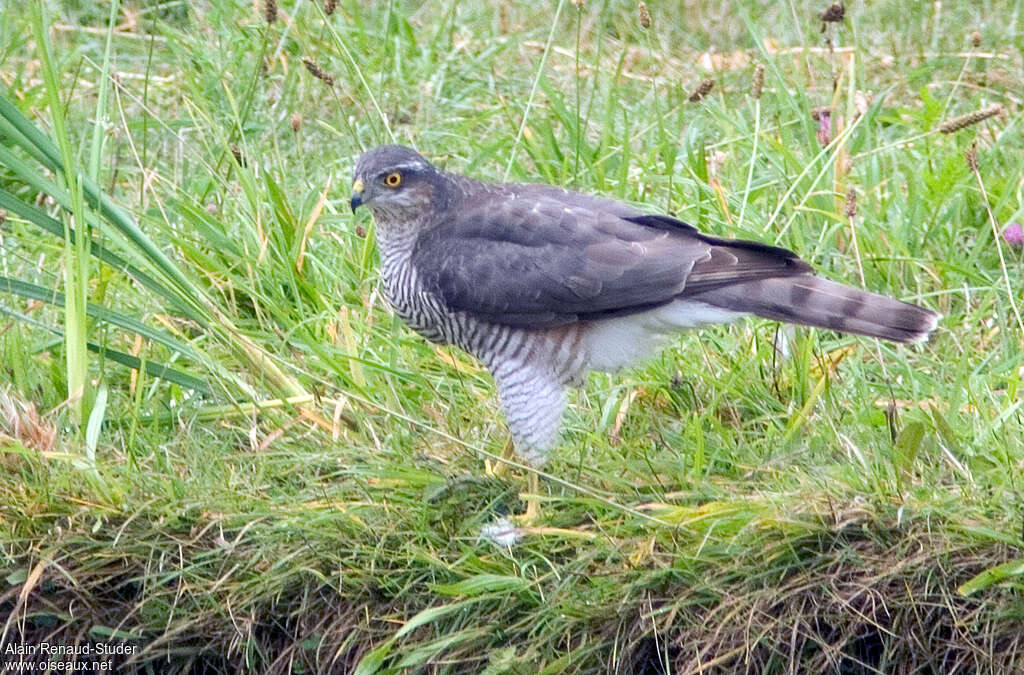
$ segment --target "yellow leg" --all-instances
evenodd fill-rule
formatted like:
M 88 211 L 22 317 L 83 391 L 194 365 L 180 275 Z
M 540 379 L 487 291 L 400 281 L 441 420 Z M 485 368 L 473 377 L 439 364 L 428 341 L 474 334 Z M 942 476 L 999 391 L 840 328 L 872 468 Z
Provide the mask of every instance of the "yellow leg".
M 508 470 L 508 465 L 506 462 L 498 461 L 493 462 L 489 459 L 485 461 L 485 469 L 487 474 L 499 478 L 503 477 Z M 502 459 L 510 460 L 514 458 L 515 452 L 513 441 L 510 436 L 505 445 L 502 454 Z
M 524 513 L 512 517 L 519 525 L 526 526 L 533 524 L 541 515 L 540 502 L 534 497 L 540 493 L 540 483 L 539 476 L 536 472 L 530 471 L 528 477 L 528 483 L 527 492 L 521 494 L 521 498 L 526 502 L 526 509 Z M 509 471 L 509 464 L 503 461 L 492 461 L 488 459 L 485 463 L 486 474 L 502 479 Z M 515 448 L 513 440 L 509 438 L 504 447 L 501 457 L 506 460 L 511 460 L 515 458 Z
M 540 482 L 538 473 L 531 471 L 529 475 L 528 495 L 522 497 L 527 504 L 526 511 L 516 518 L 519 524 L 526 526 L 531 525 L 540 518 L 541 512 L 540 502 L 537 498 L 540 492 Z

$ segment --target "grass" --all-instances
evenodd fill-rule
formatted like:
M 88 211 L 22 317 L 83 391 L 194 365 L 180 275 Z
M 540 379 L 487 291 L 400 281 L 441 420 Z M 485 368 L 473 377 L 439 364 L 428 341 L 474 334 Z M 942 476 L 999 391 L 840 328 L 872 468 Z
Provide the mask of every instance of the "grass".
M 1022 2 L 848 4 L 843 22 L 826 24 L 805 3 L 649 3 L 652 24 L 644 29 L 632 3 L 343 3 L 328 17 L 317 2 L 282 2 L 272 24 L 253 3 L 96 3 L 81 0 L 38 7 L 0 6 L 0 210 L 0 502 L 4 659 L 18 660 L 6 646 L 124 644 L 130 653 L 110 657 L 125 672 L 963 673 L 1021 671 L 1021 468 L 1024 455 L 1021 251 L 998 236 L 1005 224 L 1022 219 Z M 362 149 L 392 140 L 412 144 L 447 168 L 484 178 L 551 182 L 671 212 L 711 233 L 760 239 L 793 248 L 828 276 L 931 306 L 945 315 L 929 344 L 906 348 L 753 320 L 685 336 L 643 368 L 613 376 L 596 375 L 572 398 L 563 445 L 544 470 L 544 521 L 510 549 L 480 535 L 498 516 L 521 509 L 522 472 L 503 482 L 482 470 L 506 441 L 490 378 L 461 352 L 431 347 L 394 320 L 380 295 L 371 222 L 346 210 L 352 161 Z M 1002 114 L 947 134 L 942 123 L 995 103 Z M 757 62 L 766 69 L 762 96 L 750 93 Z M 715 86 L 699 103 L 687 98 L 708 77 Z M 827 131 L 811 110 L 830 107 Z

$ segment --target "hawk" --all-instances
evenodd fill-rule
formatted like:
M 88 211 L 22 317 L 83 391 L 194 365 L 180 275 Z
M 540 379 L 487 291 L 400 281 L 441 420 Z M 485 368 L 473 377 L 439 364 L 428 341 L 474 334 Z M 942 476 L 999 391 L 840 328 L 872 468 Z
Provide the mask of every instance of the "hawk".
M 556 443 L 568 387 L 580 384 L 588 371 L 612 371 L 644 361 L 676 333 L 708 324 L 726 322 L 750 315 L 900 342 L 922 340 L 935 328 L 939 315 L 925 308 L 815 277 L 812 267 L 788 250 L 756 242 L 716 238 L 670 216 L 648 214 L 621 202 L 541 184 L 487 183 L 440 170 L 410 148 L 388 144 L 363 153 L 355 163 L 351 209 L 367 206 L 374 218 L 385 295 L 399 318 L 430 342 L 455 345 L 476 357 L 492 373 L 517 455 L 533 466 L 541 466 Z

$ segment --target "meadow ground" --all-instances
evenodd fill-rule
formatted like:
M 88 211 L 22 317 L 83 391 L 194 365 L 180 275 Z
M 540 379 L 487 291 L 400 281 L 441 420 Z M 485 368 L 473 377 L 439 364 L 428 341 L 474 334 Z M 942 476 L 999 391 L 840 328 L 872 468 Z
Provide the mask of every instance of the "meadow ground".
M 1021 470 L 1024 461 L 1022 255 L 1011 224 L 1022 221 L 1024 2 L 850 2 L 840 21 L 817 2 L 649 2 L 645 17 L 631 1 L 371 3 L 267 2 L 32 2 L 0 4 L 0 457 L 1 659 L 112 664 L 122 672 L 755 673 L 999 673 L 1024 671 Z M 352 161 L 361 149 L 392 140 L 413 145 L 445 167 L 482 178 L 549 182 L 669 211 L 711 233 L 757 239 L 792 248 L 828 276 L 932 307 L 945 315 L 930 343 L 906 348 L 754 320 L 683 336 L 644 368 L 590 379 L 573 397 L 563 444 L 543 471 L 544 518 L 509 547 L 482 534 L 499 516 L 521 510 L 522 468 L 499 480 L 484 472 L 506 441 L 489 376 L 457 350 L 434 349 L 395 320 L 381 299 L 371 222 L 347 211 Z

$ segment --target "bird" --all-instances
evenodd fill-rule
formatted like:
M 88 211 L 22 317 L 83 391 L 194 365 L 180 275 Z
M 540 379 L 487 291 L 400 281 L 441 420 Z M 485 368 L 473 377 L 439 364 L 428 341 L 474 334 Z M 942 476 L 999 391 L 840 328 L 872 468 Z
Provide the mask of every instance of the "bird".
M 941 317 L 929 309 L 815 276 L 814 269 L 789 250 L 758 242 L 710 236 L 670 215 L 649 213 L 623 202 L 540 183 L 485 182 L 440 169 L 412 148 L 385 144 L 362 153 L 355 161 L 350 208 L 367 207 L 374 221 L 384 295 L 397 316 L 426 340 L 442 345 L 454 345 L 475 357 L 492 374 L 515 454 L 534 469 L 544 464 L 557 444 L 568 388 L 581 385 L 589 371 L 613 372 L 645 362 L 678 333 L 710 324 L 727 323 L 748 315 L 904 343 L 925 340 Z M 536 500 L 528 500 L 524 520 L 531 521 L 540 513 Z M 535 470 L 529 474 L 534 495 L 540 485 Z

